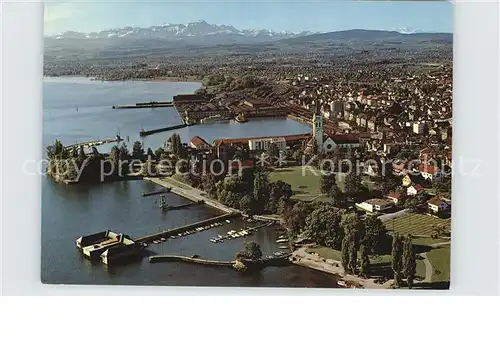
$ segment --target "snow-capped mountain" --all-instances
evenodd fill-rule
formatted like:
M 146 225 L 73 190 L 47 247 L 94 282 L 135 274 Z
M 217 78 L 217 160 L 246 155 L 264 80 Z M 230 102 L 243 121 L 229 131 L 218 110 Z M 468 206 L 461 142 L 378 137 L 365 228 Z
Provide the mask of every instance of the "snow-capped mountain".
M 409 27 L 403 27 L 405 28 L 400 28 L 395 30 L 401 34 L 412 34 L 423 33 L 423 31 L 419 30 Z
M 134 38 L 177 39 L 193 37 L 213 36 L 220 35 L 229 35 L 246 37 L 251 38 L 267 38 L 282 39 L 315 34 L 311 32 L 294 33 L 286 31 L 282 32 L 277 32 L 266 29 L 252 30 L 239 30 L 232 26 L 210 24 L 205 21 L 198 21 L 185 24 L 167 24 L 145 28 L 135 27 L 127 27 L 115 29 L 104 30 L 99 32 L 85 33 L 70 31 L 58 34 L 52 37 L 58 39 L 82 39 L 119 38 Z

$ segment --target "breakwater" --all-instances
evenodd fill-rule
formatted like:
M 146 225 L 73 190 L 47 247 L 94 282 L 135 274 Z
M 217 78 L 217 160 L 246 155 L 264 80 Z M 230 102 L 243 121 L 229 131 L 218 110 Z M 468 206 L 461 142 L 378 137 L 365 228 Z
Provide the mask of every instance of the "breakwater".
M 171 107 L 175 106 L 174 105 L 172 101 L 160 101 L 162 102 L 151 101 L 153 102 L 137 103 L 133 105 L 115 105 L 111 107 L 114 109 L 130 109 L 151 108 Z
M 180 124 L 178 125 L 161 128 L 149 130 L 141 130 L 139 134 L 140 134 L 141 137 L 150 135 L 162 132 L 179 129 L 186 127 L 188 126 L 185 124 Z
M 216 266 L 220 266 L 231 267 L 234 265 L 235 261 L 221 261 L 209 260 L 197 258 L 183 256 L 173 255 L 161 255 L 157 256 L 153 256 L 149 257 L 149 263 L 166 262 L 174 262 L 179 261 L 183 262 L 199 264 Z

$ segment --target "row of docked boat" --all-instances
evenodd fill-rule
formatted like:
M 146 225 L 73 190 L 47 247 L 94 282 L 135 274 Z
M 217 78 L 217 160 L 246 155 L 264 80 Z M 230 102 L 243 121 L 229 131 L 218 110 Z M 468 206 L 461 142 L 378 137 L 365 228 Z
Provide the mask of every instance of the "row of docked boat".
M 281 235 L 281 237 L 280 235 L 276 241 L 276 243 L 288 243 L 289 241 L 288 237 L 285 235 Z
M 229 230 L 226 235 L 219 235 L 216 237 L 210 239 L 211 242 L 216 243 L 223 242 L 223 241 L 237 238 L 241 237 L 245 237 L 251 234 L 251 230 L 243 230 L 239 231 L 233 230 Z
M 226 220 L 224 223 L 224 221 L 220 222 L 216 222 L 208 225 L 202 226 L 180 233 L 166 237 L 162 237 L 162 238 L 153 241 L 154 244 L 160 244 L 165 241 L 166 241 L 167 238 L 174 239 L 181 237 L 190 235 L 199 232 L 213 228 L 215 228 L 231 222 L 230 220 Z
M 226 235 L 219 235 L 216 237 L 210 239 L 211 242 L 216 243 L 221 243 L 227 240 L 230 240 L 242 237 L 245 237 L 251 234 L 258 229 L 266 226 L 270 226 L 274 224 L 271 222 L 266 222 L 266 223 L 258 225 L 254 227 L 243 229 L 238 231 L 236 230 L 232 230 L 228 231 Z

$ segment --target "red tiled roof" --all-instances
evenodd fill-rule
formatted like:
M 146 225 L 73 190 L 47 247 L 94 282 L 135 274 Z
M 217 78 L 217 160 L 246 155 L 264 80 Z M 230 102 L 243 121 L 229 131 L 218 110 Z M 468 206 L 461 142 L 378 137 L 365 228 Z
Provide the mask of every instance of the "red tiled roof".
M 229 165 L 233 168 L 238 168 L 241 162 L 241 166 L 245 168 L 252 167 L 253 167 L 253 160 L 237 161 L 239 160 L 231 160 Z
M 421 185 L 417 184 L 413 185 L 413 186 L 417 191 L 418 192 L 423 191 L 424 189 Z
M 419 171 L 422 172 L 432 174 L 436 174 L 439 169 L 436 166 L 427 164 L 421 164 L 419 167 Z
M 247 138 L 219 139 L 215 139 L 213 142 L 214 145 L 218 146 L 222 144 L 243 144 L 248 143 L 249 140 L 269 139 L 272 138 L 279 138 L 283 137 L 287 142 L 294 141 L 298 141 L 304 139 L 310 138 L 312 134 L 308 133 L 306 134 L 287 135 L 279 136 L 271 136 L 255 137 Z
M 386 196 L 389 198 L 399 199 L 405 196 L 405 194 L 403 193 L 399 193 L 391 192 Z
M 439 197 L 435 197 L 431 198 L 428 202 L 428 203 L 436 206 L 440 206 L 440 205 L 445 202 Z
M 191 139 L 191 143 L 196 146 L 207 145 L 209 145 L 205 140 L 198 136 L 196 136 Z
M 335 143 L 339 144 L 355 143 L 359 143 L 359 135 L 355 135 L 351 133 L 347 133 L 345 134 L 341 134 L 329 135 L 329 136 Z

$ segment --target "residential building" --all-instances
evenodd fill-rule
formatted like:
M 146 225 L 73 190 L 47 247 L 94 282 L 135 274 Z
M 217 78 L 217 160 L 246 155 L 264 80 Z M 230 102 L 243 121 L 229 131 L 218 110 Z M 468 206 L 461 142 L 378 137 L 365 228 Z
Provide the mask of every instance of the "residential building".
M 407 195 L 410 196 L 414 196 L 424 191 L 424 189 L 421 185 L 417 184 L 416 184 L 409 186 L 407 189 Z
M 428 206 L 429 210 L 436 214 L 442 212 L 449 210 L 450 206 L 450 204 L 439 197 L 432 197 L 428 202 Z
M 386 199 L 381 199 L 376 198 L 368 200 L 367 200 L 361 203 L 356 204 L 358 207 L 368 212 L 373 212 L 378 211 L 378 212 L 387 210 L 393 207 L 394 207 L 394 205 L 393 201 Z

